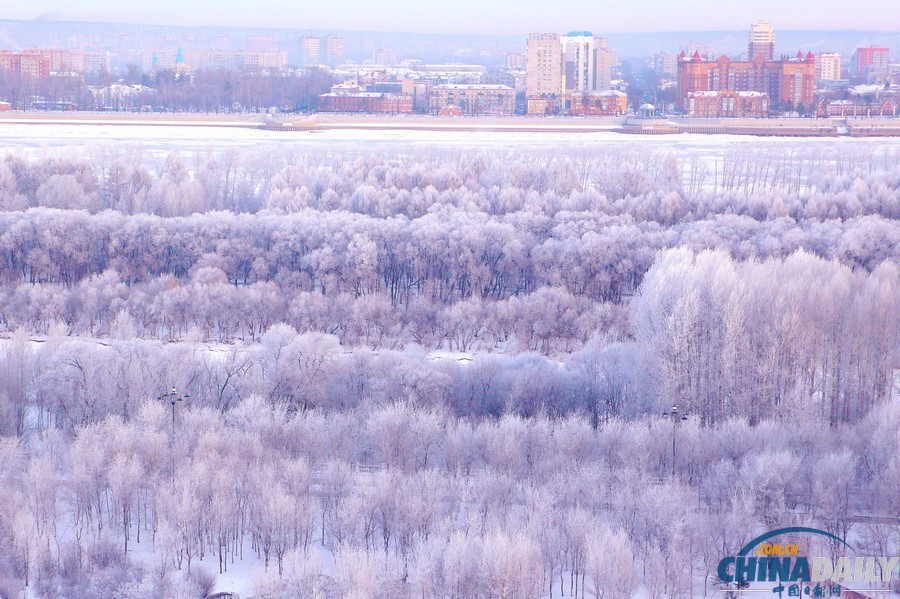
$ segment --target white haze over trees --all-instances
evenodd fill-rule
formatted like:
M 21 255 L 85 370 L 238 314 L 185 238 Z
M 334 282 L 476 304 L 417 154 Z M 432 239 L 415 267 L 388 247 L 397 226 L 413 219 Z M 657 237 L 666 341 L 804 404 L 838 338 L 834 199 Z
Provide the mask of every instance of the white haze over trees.
M 317 148 L 174 153 L 157 163 L 134 146 L 0 160 L 0 466 L 0 597 L 204 597 L 236 567 L 260 566 L 249 588 L 258 598 L 513 598 L 566 597 L 688 599 L 717 589 L 717 563 L 764 529 L 793 525 L 821 527 L 873 555 L 896 554 L 900 477 L 900 154 L 859 144 L 849 152 L 797 142 L 731 149 L 714 159 L 631 146 L 532 152 L 412 147 L 383 151 Z M 172 386 L 191 396 L 175 408 L 155 399 Z M 658 414 L 675 403 L 689 418 L 676 428 Z

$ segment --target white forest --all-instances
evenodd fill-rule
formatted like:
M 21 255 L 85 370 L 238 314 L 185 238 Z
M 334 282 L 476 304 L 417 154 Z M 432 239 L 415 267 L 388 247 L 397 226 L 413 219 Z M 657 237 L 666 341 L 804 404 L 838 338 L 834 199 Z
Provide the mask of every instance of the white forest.
M 451 145 L 414 140 L 202 145 L 157 142 L 9 147 L 0 165 L 0 596 L 38 598 L 203 598 L 222 591 L 262 599 L 547 599 L 690 599 L 739 593 L 717 577 L 717 562 L 766 530 L 790 526 L 815 527 L 846 541 L 861 555 L 895 556 L 900 550 L 900 146 L 868 140 L 779 140 L 604 143 L 586 136 L 555 145 L 504 144 L 499 133 L 492 143 Z M 800 537 L 823 555 L 842 555 L 843 545 Z M 900 594 L 900 572 L 884 585 Z

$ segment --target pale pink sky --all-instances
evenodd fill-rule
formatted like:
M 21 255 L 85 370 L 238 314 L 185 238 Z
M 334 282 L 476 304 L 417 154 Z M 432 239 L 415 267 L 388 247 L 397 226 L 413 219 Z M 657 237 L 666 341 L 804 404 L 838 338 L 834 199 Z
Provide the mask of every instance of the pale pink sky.
M 204 25 L 412 32 L 423 33 L 519 34 L 535 31 L 564 31 L 574 29 L 587 29 L 607 32 L 741 30 L 760 19 L 770 20 L 779 29 L 847 29 L 900 30 L 900 0 L 855 0 L 849 3 L 825 0 L 647 0 L 632 2 L 594 0 L 491 2 L 480 0 L 457 0 L 437 2 L 432 0 L 258 0 L 253 2 L 218 0 L 141 0 L 31 0 L 27 2 L 8 2 L 1 15 L 8 19 L 33 19 L 48 15 L 58 20 L 80 20 L 196 26 Z

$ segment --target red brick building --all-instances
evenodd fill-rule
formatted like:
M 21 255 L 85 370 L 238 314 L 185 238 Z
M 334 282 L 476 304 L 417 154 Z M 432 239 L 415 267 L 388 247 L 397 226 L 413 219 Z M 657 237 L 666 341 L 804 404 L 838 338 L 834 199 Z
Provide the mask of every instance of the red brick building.
M 68 55 L 68 51 L 64 50 L 36 49 L 29 49 L 18 53 L 8 50 L 0 50 L 0 70 L 37 78 L 49 76 L 52 71 L 58 71 L 63 69 L 53 67 L 59 67 Z
M 527 96 L 527 115 L 542 115 L 557 114 L 560 109 L 560 104 L 559 97 L 543 96 Z
M 50 75 L 51 69 L 51 56 L 49 51 L 31 50 L 27 50 L 20 53 L 16 53 L 8 50 L 0 50 L 0 70 L 31 77 L 46 77 Z
M 51 70 L 51 57 L 49 52 L 34 50 L 27 50 L 18 55 L 18 72 L 22 75 L 34 77 L 49 77 Z
M 809 52 L 804 57 L 799 51 L 795 58 L 780 61 L 780 81 L 778 98 L 782 105 L 796 109 L 801 106 L 808 110 L 812 107 L 814 101 L 815 85 L 815 66 L 816 62 L 815 55 Z
M 759 55 L 751 61 L 734 61 L 723 55 L 715 60 L 705 60 L 697 51 L 689 58 L 683 51 L 679 58 L 678 73 L 678 94 L 683 106 L 687 104 L 690 95 L 699 92 L 756 92 L 768 95 L 769 111 L 777 106 L 787 109 L 810 108 L 814 99 L 815 57 L 811 52 L 804 56 L 798 52 L 796 58 L 768 61 Z
M 889 69 L 890 57 L 889 48 L 876 46 L 858 48 L 851 58 L 851 72 L 853 77 L 858 80 L 864 82 L 871 78 L 878 80 L 887 76 Z
M 891 99 L 884 99 L 869 103 L 863 101 L 843 100 L 838 100 L 827 103 L 822 102 L 823 106 L 817 111 L 817 115 L 836 117 L 892 117 L 897 115 L 900 108 L 900 103 Z
M 381 103 L 381 112 L 391 114 L 412 113 L 414 106 L 413 97 L 409 95 L 399 94 L 384 94 Z
M 0 49 L 0 71 L 10 72 L 31 77 L 45 77 L 51 74 L 100 72 L 109 70 L 109 53 L 105 51 L 77 49 L 71 50 L 60 48 L 33 48 L 17 52 L 6 49 Z
M 319 110 L 323 112 L 359 112 L 396 114 L 413 112 L 413 97 L 403 94 L 393 94 L 374 92 L 360 92 L 351 93 L 328 93 L 320 96 Z
M 0 71 L 12 71 L 17 72 L 18 66 L 17 57 L 17 53 L 12 50 L 0 49 Z
M 754 91 L 742 91 L 726 90 L 721 92 L 715 91 L 702 91 L 689 93 L 684 99 L 683 112 L 689 116 L 708 118 L 721 118 L 725 117 L 746 118 L 757 118 L 769 116 L 769 97 L 766 93 Z
M 626 115 L 628 106 L 626 93 L 616 90 L 607 90 L 609 91 L 577 92 L 572 94 L 569 115 Z

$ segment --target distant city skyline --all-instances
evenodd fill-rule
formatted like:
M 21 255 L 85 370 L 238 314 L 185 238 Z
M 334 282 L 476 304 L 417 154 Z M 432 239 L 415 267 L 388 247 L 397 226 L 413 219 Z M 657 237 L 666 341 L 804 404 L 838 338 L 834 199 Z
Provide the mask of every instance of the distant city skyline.
M 711 11 L 708 0 L 646 0 L 638 5 L 617 3 L 601 5 L 594 0 L 571 0 L 565 4 L 527 1 L 518 3 L 511 13 L 509 6 L 472 0 L 457 0 L 450 9 L 446 4 L 434 9 L 431 4 L 407 0 L 346 0 L 328 3 L 310 1 L 264 0 L 259 2 L 222 5 L 219 1 L 199 0 L 189 3 L 173 0 L 159 0 L 125 6 L 114 0 L 88 0 L 72 3 L 59 0 L 35 0 L 5 8 L 3 16 L 7 19 L 117 22 L 154 25 L 247 27 L 452 34 L 490 34 L 513 35 L 534 32 L 590 29 L 600 33 L 742 30 L 763 18 L 782 30 L 885 30 L 886 23 L 900 23 L 900 8 L 895 0 L 857 0 L 849 10 L 844 3 L 837 8 L 817 0 L 757 0 L 751 3 L 732 1 L 721 2 Z

